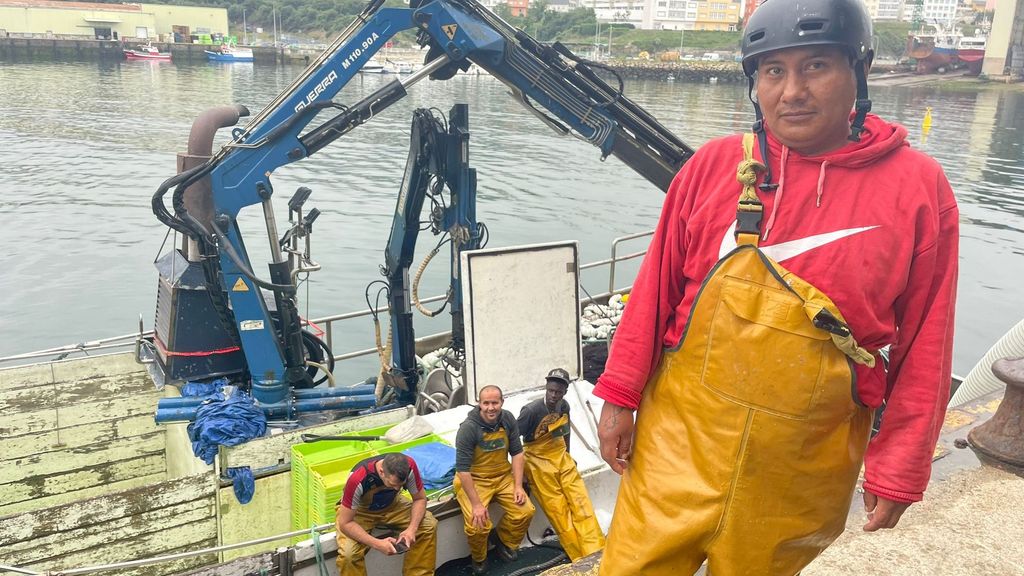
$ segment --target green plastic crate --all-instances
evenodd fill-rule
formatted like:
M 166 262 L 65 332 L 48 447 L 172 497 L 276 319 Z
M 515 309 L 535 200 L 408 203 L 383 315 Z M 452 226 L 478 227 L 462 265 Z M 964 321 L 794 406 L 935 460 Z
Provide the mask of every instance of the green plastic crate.
M 356 455 L 340 460 L 314 465 L 309 469 L 309 485 L 306 516 L 308 524 L 320 524 L 334 522 L 336 515 L 336 505 L 343 495 L 345 485 L 352 468 L 362 460 L 373 455 L 401 452 L 411 447 L 433 442 L 446 443 L 434 433 L 424 437 L 407 442 L 391 445 L 384 443 L 380 449 Z M 381 435 L 368 431 L 362 431 L 356 435 Z
M 292 504 L 291 508 L 292 530 L 308 529 L 313 521 L 308 515 L 309 489 L 309 471 L 311 467 L 321 464 L 337 461 L 359 455 L 368 456 L 371 449 L 369 443 L 362 441 L 331 440 L 311 443 L 306 443 L 293 445 L 291 449 L 291 472 Z
M 309 471 L 308 499 L 306 503 L 308 522 L 314 524 L 333 523 L 336 515 L 335 509 L 336 505 L 342 498 L 346 482 L 352 470 L 359 462 L 376 454 L 372 452 L 365 452 L 341 459 L 312 466 Z

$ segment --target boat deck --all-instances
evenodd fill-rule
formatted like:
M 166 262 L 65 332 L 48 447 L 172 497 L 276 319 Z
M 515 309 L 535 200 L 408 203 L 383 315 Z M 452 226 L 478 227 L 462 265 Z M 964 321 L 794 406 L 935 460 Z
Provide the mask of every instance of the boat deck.
M 546 547 L 530 547 L 520 549 L 517 561 L 510 563 L 504 563 L 496 558 L 493 551 L 488 560 L 489 564 L 488 576 L 508 576 L 515 573 L 522 574 L 535 574 L 539 571 L 557 565 L 568 565 L 568 560 L 560 550 Z M 469 557 L 451 561 L 436 569 L 435 576 L 467 576 L 472 574 Z
M 846 530 L 837 541 L 801 574 L 805 576 L 834 576 L 854 574 L 885 574 L 889 576 L 916 576 L 924 574 L 940 574 L 944 576 L 972 576 L 980 574 L 1024 575 L 1024 523 L 1020 522 L 1021 504 L 1024 500 L 1024 470 L 989 461 L 982 461 L 971 448 L 957 448 L 958 440 L 965 439 L 968 431 L 990 418 L 998 406 L 1002 393 L 998 392 L 948 412 L 936 452 L 931 483 L 923 501 L 910 507 L 895 530 L 867 533 L 860 530 L 866 520 L 861 499 L 856 497 L 848 518 Z M 556 567 L 544 572 L 542 576 L 596 576 L 600 558 L 598 554 L 571 565 Z

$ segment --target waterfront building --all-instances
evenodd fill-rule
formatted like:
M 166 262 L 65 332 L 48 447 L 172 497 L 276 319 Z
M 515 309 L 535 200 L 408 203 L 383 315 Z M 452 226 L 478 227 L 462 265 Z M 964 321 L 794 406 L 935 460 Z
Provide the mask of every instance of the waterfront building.
M 908 3 L 903 0 L 866 0 L 866 5 L 873 20 L 887 20 L 892 21 L 899 20 L 906 10 L 904 6 Z
M 151 4 L 115 4 L 84 2 L 68 2 L 53 0 L 0 0 L 0 37 L 48 38 L 63 39 L 140 40 L 150 39 L 169 42 L 208 43 L 211 37 L 228 36 L 228 17 L 226 8 Z
M 529 9 L 529 0 L 505 0 L 513 16 L 525 16 Z
M 741 1 L 715 0 L 697 2 L 697 18 L 694 28 L 696 30 L 721 31 L 736 31 L 739 25 L 741 10 Z
M 647 29 L 728 31 L 736 31 L 740 24 L 742 9 L 742 0 L 646 0 L 642 28 Z

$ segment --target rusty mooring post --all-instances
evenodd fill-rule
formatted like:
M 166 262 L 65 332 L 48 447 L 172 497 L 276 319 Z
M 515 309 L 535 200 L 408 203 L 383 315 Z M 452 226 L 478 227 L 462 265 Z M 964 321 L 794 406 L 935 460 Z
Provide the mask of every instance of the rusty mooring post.
M 993 363 L 992 370 L 994 375 L 1007 384 L 1004 397 L 994 416 L 988 421 L 970 431 L 967 439 L 975 449 L 985 455 L 1000 461 L 1024 468 L 1024 357 L 1000 359 Z

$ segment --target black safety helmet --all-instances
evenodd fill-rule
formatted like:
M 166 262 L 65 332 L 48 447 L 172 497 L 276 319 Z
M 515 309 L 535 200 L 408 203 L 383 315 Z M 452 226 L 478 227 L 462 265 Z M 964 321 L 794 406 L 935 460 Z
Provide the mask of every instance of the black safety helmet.
M 754 74 L 757 68 L 758 57 L 772 51 L 787 48 L 817 45 L 834 45 L 844 48 L 848 53 L 855 72 L 857 84 L 856 115 L 851 125 L 850 141 L 859 141 L 865 117 L 871 108 L 867 87 L 866 74 L 873 57 L 872 41 L 873 35 L 871 19 L 863 0 L 767 0 L 754 10 L 744 28 L 741 47 L 743 71 L 748 78 L 750 98 L 754 105 L 757 120 L 753 131 L 758 135 L 762 157 L 767 159 L 767 140 L 763 127 L 763 116 L 758 102 L 753 98 Z M 761 189 L 774 189 L 769 170 Z
M 864 62 L 869 64 L 873 56 L 872 43 L 872 25 L 869 13 L 862 0 L 767 0 L 754 11 L 744 29 L 742 40 L 742 64 L 746 76 L 752 76 L 757 69 L 757 57 L 773 50 L 793 47 L 816 45 L 834 45 L 845 48 L 854 63 Z

